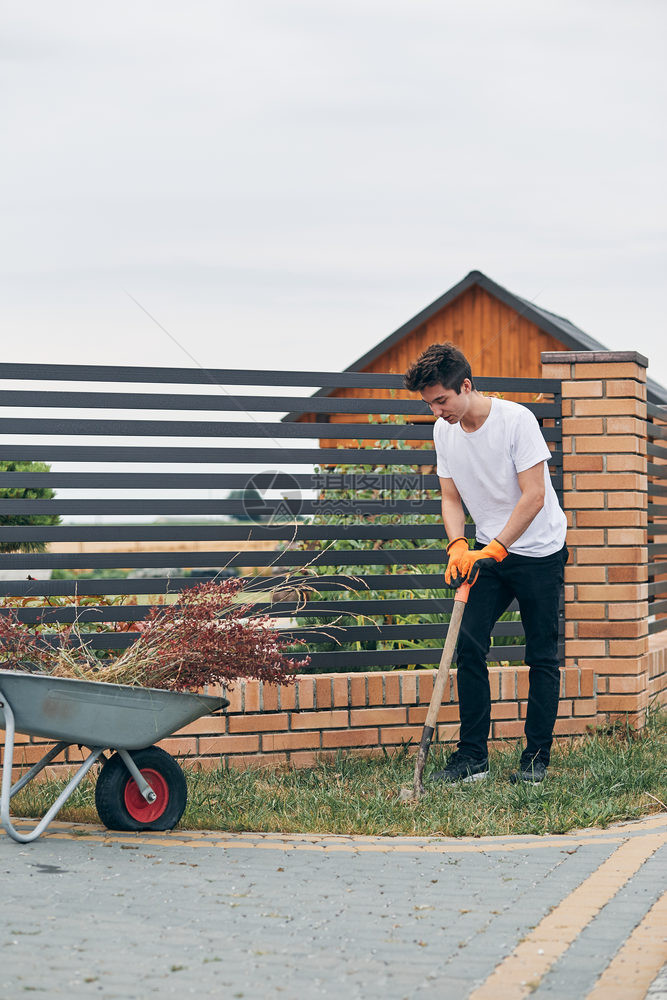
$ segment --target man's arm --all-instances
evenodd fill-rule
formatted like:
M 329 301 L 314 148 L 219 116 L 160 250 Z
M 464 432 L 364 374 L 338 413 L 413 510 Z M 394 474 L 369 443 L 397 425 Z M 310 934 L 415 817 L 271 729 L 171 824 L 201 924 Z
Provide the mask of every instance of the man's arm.
M 540 462 L 530 468 L 517 474 L 521 495 L 506 524 L 496 538 L 507 550 L 526 530 L 544 505 L 545 494 L 544 471 L 544 462 Z M 443 509 L 444 507 L 444 493 L 443 495 Z
M 452 479 L 439 477 L 442 495 L 442 515 L 447 537 L 450 541 L 456 538 L 463 537 L 465 533 L 465 516 L 460 495 Z

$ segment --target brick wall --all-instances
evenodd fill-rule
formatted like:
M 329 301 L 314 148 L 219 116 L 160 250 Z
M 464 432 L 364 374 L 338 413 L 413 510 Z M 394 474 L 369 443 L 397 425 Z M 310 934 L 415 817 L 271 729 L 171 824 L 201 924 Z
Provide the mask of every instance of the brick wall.
M 664 700 L 667 689 L 667 635 L 648 636 L 646 417 L 646 359 L 633 352 L 543 353 L 543 376 L 563 379 L 563 442 L 564 504 L 568 519 L 568 543 L 571 553 L 566 572 L 565 611 L 565 663 L 556 733 L 563 736 L 584 732 L 594 724 L 621 717 L 641 726 L 650 699 Z M 199 720 L 162 744 L 171 752 L 206 767 L 283 765 L 308 766 L 320 755 L 332 755 L 343 749 L 369 754 L 419 741 L 436 671 L 398 671 L 299 677 L 293 686 L 275 687 L 248 680 L 235 686 L 227 716 Z M 491 667 L 493 740 L 520 738 L 526 709 L 528 668 Z M 453 742 L 459 733 L 455 669 L 439 716 L 438 739 Z M 17 738 L 16 763 L 32 763 L 41 756 L 47 744 Z M 79 750 L 70 748 L 68 762 L 80 759 Z M 68 764 L 52 766 L 52 774 Z
M 564 503 L 568 520 L 568 543 L 571 553 L 566 572 L 565 607 L 566 631 L 565 664 L 595 671 L 598 722 L 628 716 L 633 725 L 642 725 L 648 702 L 649 686 L 646 415 L 646 359 L 635 352 L 562 352 L 542 354 L 543 376 L 562 378 Z
M 292 686 L 274 686 L 251 680 L 238 683 L 228 696 L 231 703 L 225 716 L 202 718 L 160 744 L 171 753 L 210 768 L 222 765 L 238 768 L 278 765 L 309 766 L 320 755 L 335 755 L 339 749 L 351 749 L 360 754 L 378 753 L 410 741 L 418 745 L 434 683 L 435 670 L 402 671 L 300 676 Z M 490 667 L 493 740 L 517 739 L 522 735 L 528 694 L 528 671 L 526 667 Z M 555 733 L 564 736 L 583 732 L 595 722 L 594 671 L 573 666 L 562 671 L 560 711 Z M 458 711 L 455 669 L 439 715 L 438 740 L 451 742 L 458 737 Z M 17 737 L 15 764 L 32 764 L 44 753 L 48 743 Z M 64 763 L 52 765 L 48 773 L 57 774 L 70 763 L 82 760 L 79 748 L 71 748 Z

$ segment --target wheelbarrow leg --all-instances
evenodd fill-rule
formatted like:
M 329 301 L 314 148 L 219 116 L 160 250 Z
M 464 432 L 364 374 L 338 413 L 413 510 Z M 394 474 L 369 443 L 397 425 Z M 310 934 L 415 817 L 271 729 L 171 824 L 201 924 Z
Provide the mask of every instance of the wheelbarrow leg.
M 50 751 L 21 779 L 12 787 L 12 776 L 15 730 L 14 714 L 7 700 L 0 690 L 0 699 L 5 719 L 5 743 L 0 794 L 0 822 L 10 836 L 19 843 L 30 843 L 41 835 L 102 753 L 104 748 L 94 748 L 38 824 L 29 833 L 23 834 L 14 827 L 10 815 L 10 801 L 13 795 L 26 785 L 37 774 L 63 749 L 71 744 L 59 744 Z
M 144 777 L 127 750 L 119 749 L 117 752 L 122 759 L 125 765 L 137 784 L 140 792 L 144 799 L 149 803 L 155 802 L 156 798 L 156 794 Z

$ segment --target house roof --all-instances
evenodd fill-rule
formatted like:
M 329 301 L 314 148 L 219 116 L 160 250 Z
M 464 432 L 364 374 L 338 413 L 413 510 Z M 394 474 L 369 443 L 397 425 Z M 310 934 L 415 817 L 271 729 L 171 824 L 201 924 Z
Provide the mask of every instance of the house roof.
M 478 270 L 473 270 L 454 286 L 345 369 L 351 372 L 363 370 L 379 356 L 423 324 L 447 305 L 474 285 L 478 285 L 491 295 L 512 308 L 532 322 L 541 330 L 557 339 L 566 348 L 573 351 L 607 351 L 607 347 L 577 327 L 567 319 L 538 306 L 500 286 Z M 647 394 L 650 401 L 657 404 L 667 404 L 667 388 L 649 378 L 647 382 Z M 316 396 L 327 396 L 334 390 L 326 387 L 312 394 Z M 295 419 L 298 414 L 288 414 L 283 420 Z

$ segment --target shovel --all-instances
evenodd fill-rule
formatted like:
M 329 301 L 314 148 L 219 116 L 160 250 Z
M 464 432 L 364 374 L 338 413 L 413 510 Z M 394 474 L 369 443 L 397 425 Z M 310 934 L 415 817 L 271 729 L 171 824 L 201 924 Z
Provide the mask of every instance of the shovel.
M 416 760 L 412 789 L 402 788 L 399 797 L 401 801 L 417 801 L 425 792 L 422 779 L 424 768 L 434 734 L 436 723 L 456 646 L 461 623 L 470 590 L 470 584 L 466 582 L 459 586 L 455 593 L 453 609 L 447 632 L 445 643 L 435 681 Z

